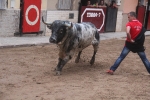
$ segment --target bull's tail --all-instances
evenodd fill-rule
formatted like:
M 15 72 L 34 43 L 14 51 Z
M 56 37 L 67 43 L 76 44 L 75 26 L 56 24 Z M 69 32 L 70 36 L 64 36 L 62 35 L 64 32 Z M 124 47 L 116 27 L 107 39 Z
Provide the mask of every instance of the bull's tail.
M 95 39 L 100 42 L 100 35 L 98 31 L 98 29 L 95 34 Z

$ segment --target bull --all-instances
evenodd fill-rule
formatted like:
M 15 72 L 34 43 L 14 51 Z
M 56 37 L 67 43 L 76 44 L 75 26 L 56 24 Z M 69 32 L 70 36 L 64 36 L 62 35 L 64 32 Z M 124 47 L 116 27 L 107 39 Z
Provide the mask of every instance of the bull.
M 93 65 L 95 61 L 95 56 L 98 50 L 100 42 L 100 37 L 99 33 L 97 29 L 93 24 L 89 22 L 77 23 L 73 23 L 69 21 L 67 21 L 55 20 L 54 22 L 50 23 L 46 23 L 42 16 L 42 22 L 50 29 L 52 33 L 49 39 L 49 42 L 52 43 L 57 44 L 59 48 L 59 56 L 58 63 L 55 69 L 56 73 L 56 75 L 60 75 L 62 70 L 62 69 L 67 62 L 72 58 L 75 52 L 78 52 L 78 54 L 75 60 L 75 63 L 78 63 L 83 49 L 84 49 L 90 45 L 92 45 L 94 49 L 94 52 L 92 57 L 90 61 L 90 64 Z

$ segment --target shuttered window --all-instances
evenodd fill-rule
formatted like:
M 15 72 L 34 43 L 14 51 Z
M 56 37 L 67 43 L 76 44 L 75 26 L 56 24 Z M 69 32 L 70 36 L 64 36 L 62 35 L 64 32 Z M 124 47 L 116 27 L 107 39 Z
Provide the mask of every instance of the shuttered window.
M 0 9 L 6 9 L 6 0 L 0 0 Z
M 61 10 L 71 10 L 72 2 L 72 0 L 58 0 L 58 9 Z

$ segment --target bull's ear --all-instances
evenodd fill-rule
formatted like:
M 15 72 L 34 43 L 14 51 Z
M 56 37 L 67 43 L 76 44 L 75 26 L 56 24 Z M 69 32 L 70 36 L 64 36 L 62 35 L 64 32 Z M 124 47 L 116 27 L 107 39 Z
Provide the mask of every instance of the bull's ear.
M 51 25 L 47 25 L 48 28 L 51 29 Z
M 72 28 L 73 27 L 73 23 L 71 22 L 64 22 L 65 26 L 69 28 Z
M 43 15 L 42 17 L 42 21 L 46 26 L 47 24 L 47 26 L 50 30 L 51 28 L 52 23 L 46 23 L 44 20 Z

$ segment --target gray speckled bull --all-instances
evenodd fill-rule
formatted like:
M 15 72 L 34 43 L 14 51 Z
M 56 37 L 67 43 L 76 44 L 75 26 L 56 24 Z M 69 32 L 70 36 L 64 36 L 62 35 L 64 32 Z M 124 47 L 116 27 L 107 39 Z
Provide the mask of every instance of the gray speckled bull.
M 90 61 L 90 64 L 93 65 L 95 61 L 95 56 L 97 51 L 99 47 L 100 40 L 100 36 L 96 27 L 91 23 L 90 22 L 86 23 L 72 23 L 68 21 L 55 20 L 53 23 L 48 23 L 44 22 L 43 18 L 42 17 L 42 22 L 47 25 L 47 26 L 52 32 L 51 36 L 50 37 L 49 42 L 52 43 L 57 44 L 59 48 L 59 57 L 58 66 L 57 64 L 55 71 L 56 69 L 56 74 L 59 75 L 61 74 L 62 69 L 66 63 L 70 60 L 76 51 L 78 52 L 78 55 L 75 61 L 77 64 L 79 61 L 82 50 L 90 45 L 93 45 L 94 51 L 93 55 Z

